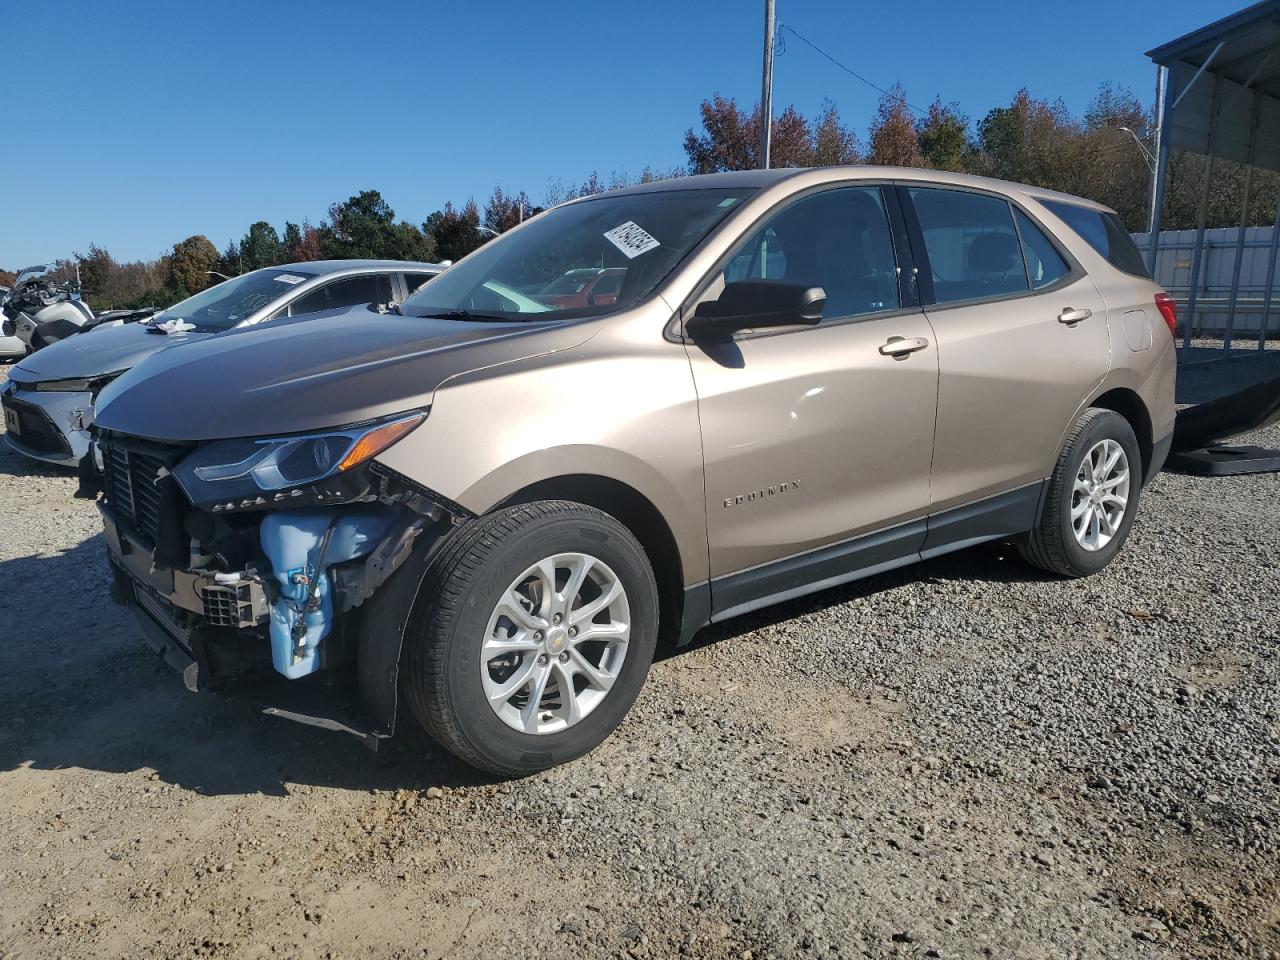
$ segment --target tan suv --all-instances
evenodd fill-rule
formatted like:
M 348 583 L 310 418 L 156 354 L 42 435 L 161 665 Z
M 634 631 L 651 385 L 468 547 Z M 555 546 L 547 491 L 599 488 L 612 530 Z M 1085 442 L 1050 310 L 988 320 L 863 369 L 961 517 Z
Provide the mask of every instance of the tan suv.
M 1174 420 L 1174 314 L 1113 212 L 1084 200 L 996 181 L 918 170 L 848 167 L 687 177 L 582 199 L 550 210 L 488 244 L 422 288 L 399 311 L 344 324 L 342 317 L 263 326 L 160 353 L 106 387 L 98 400 L 96 449 L 116 598 L 133 606 L 144 631 L 192 687 L 249 698 L 282 715 L 380 740 L 393 732 L 400 698 L 429 733 L 467 762 L 502 775 L 526 774 L 581 755 L 605 739 L 637 698 L 659 637 L 685 643 L 704 624 L 993 538 L 1014 539 L 1029 562 L 1064 577 L 1092 574 L 1113 559 L 1132 525 L 1142 486 L 1163 464 Z M 569 305 L 543 292 L 557 279 L 586 268 L 620 277 L 616 302 Z

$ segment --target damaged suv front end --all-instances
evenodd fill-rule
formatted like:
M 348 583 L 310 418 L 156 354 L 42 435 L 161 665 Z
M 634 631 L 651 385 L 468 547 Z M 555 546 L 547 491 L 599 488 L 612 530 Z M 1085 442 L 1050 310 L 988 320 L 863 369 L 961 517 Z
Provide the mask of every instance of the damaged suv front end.
M 113 578 L 113 598 L 132 607 L 149 643 L 182 673 L 188 689 L 216 691 L 254 701 L 274 713 L 376 739 L 392 734 L 395 698 L 393 670 L 359 677 L 354 671 L 325 670 L 347 662 L 373 665 L 399 657 L 395 631 L 374 630 L 360 652 L 361 623 L 380 614 L 368 601 L 401 566 L 425 532 L 431 540 L 465 514 L 371 459 L 423 422 L 427 409 L 325 433 L 188 445 L 158 442 L 102 430 L 95 444 L 104 496 L 100 503 Z M 375 649 L 377 637 L 389 638 L 386 652 Z
M 259 326 L 156 355 L 104 388 L 99 401 L 92 452 L 99 497 L 116 601 L 131 607 L 149 644 L 183 675 L 186 687 L 253 702 L 268 713 L 359 735 L 372 745 L 394 732 L 397 669 L 402 637 L 423 571 L 442 535 L 473 515 L 448 497 L 428 489 L 377 459 L 429 421 L 432 397 L 441 381 L 476 366 L 491 366 L 573 345 L 591 334 L 583 325 L 478 324 L 389 314 L 361 316 L 358 328 L 344 315 Z M 287 356 L 298 365 L 286 371 L 279 360 Z

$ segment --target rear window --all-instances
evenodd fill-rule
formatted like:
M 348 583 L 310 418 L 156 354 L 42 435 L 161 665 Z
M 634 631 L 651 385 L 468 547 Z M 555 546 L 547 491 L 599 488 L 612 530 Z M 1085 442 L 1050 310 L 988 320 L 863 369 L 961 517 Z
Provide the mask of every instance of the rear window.
M 1116 214 L 1097 210 L 1059 201 L 1041 200 L 1042 204 L 1065 222 L 1113 266 L 1126 273 L 1146 278 L 1151 277 L 1137 247 Z

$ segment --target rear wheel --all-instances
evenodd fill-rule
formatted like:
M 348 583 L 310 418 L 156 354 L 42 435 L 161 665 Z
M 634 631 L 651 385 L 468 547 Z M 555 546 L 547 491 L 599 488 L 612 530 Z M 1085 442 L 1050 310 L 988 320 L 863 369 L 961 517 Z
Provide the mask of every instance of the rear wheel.
M 474 522 L 445 547 L 424 584 L 406 641 L 405 693 L 416 716 L 428 733 L 461 759 L 483 770 L 507 776 L 527 775 L 580 756 L 604 741 L 630 709 L 645 679 L 657 639 L 658 603 L 654 576 L 641 546 L 624 526 L 597 509 L 562 501 L 543 501 L 506 509 Z
M 1020 547 L 1021 556 L 1033 565 L 1064 576 L 1079 577 L 1095 573 L 1107 565 L 1119 551 L 1129 532 L 1137 509 L 1142 477 L 1142 463 L 1136 438 L 1129 422 L 1113 411 L 1091 408 L 1082 415 L 1070 432 L 1049 483 L 1040 523 Z

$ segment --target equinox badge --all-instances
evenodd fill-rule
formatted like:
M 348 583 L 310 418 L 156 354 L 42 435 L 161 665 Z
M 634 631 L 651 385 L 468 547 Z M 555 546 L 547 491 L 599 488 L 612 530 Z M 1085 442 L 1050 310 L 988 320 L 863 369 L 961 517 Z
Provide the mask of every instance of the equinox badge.
M 776 485 L 772 485 L 751 491 L 745 494 L 740 494 L 723 500 L 723 507 L 728 508 L 751 502 L 759 501 L 776 495 L 793 491 L 799 487 L 799 480 L 792 480 Z

